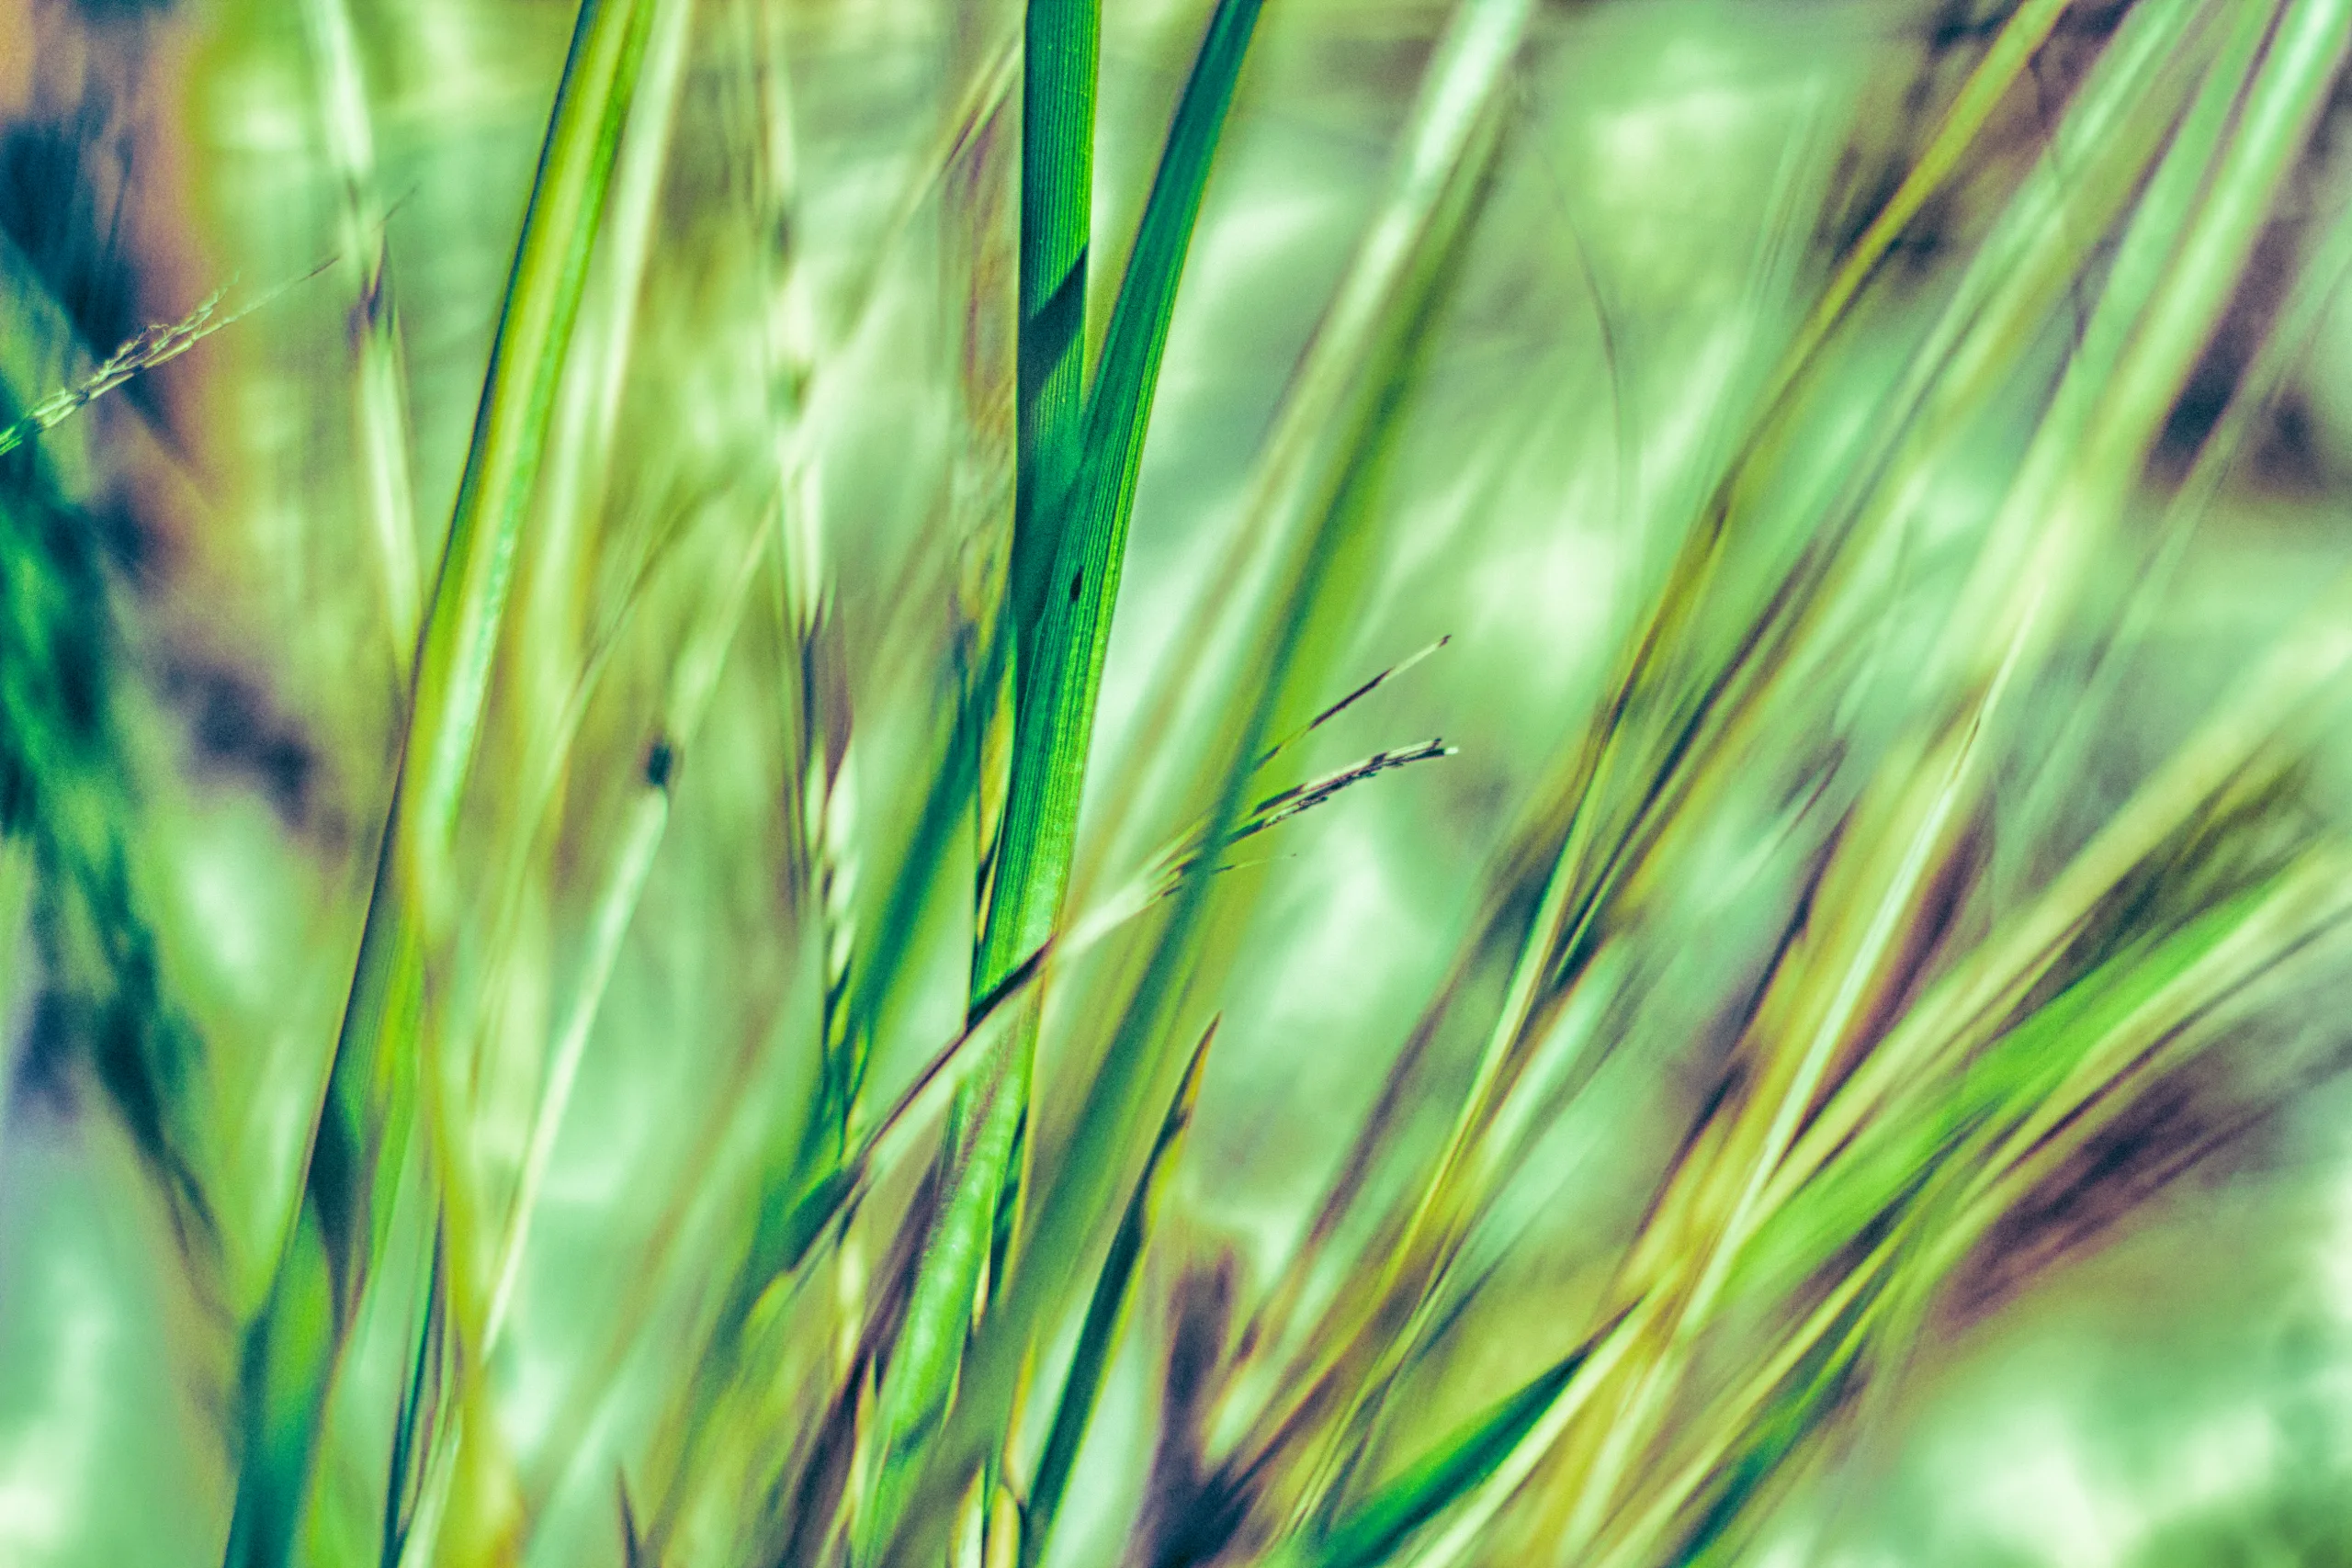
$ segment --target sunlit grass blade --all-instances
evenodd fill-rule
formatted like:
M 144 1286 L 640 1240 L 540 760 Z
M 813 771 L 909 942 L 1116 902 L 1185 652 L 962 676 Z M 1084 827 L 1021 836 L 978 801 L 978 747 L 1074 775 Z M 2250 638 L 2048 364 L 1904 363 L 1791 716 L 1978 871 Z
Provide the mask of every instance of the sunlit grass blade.
M 1031 668 L 1020 674 L 1011 773 L 984 928 L 973 959 L 972 993 L 982 995 L 1049 937 L 1067 890 L 1090 740 L 1143 441 L 1177 289 L 1212 161 L 1259 11 L 1259 0 L 1220 0 L 1177 108 L 1109 328 L 1102 358 L 1086 404 L 1082 445 Z M 891 1365 L 880 1408 L 887 1451 L 883 1494 L 909 1449 L 947 1404 L 1026 1107 L 1034 1034 L 1027 1025 L 987 1068 L 981 1091 L 960 1101 L 956 1125 L 964 1131 L 953 1190 L 918 1280 L 906 1335 Z M 872 1526 L 885 1529 L 892 1509 L 885 1500 L 873 1508 Z
M 249 1329 L 239 1403 L 244 1454 L 225 1560 L 233 1568 L 276 1568 L 287 1559 L 333 1369 L 390 1210 L 374 1190 L 382 1175 L 400 1171 L 421 1052 L 422 979 L 433 900 L 447 897 L 447 852 L 481 723 L 512 574 L 651 9 L 650 0 L 583 0 L 557 96 L 503 305 L 447 546 L 420 649 L 413 706 L 352 983 L 307 1166 L 300 1211 L 262 1308 Z M 311 1247 L 320 1249 L 322 1272 L 290 1265 Z
M 1035 658 L 1047 586 L 1069 520 L 1065 502 L 1079 460 L 1086 388 L 1084 359 L 1100 0 L 1030 0 L 1025 8 L 1022 108 L 1021 235 L 1017 402 L 1016 510 L 1004 611 L 1015 637 L 1016 682 Z

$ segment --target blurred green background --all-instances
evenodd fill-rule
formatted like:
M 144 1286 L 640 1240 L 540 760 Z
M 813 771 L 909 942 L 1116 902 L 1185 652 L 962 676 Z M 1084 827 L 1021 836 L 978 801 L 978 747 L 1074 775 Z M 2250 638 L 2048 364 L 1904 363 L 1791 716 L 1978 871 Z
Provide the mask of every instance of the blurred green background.
M 19 840 L 7 867 L 14 953 L 0 1127 L 0 1562 L 209 1563 L 229 1525 L 235 1325 L 251 1313 L 323 1079 L 386 811 L 420 585 L 439 547 L 571 17 L 551 0 L 0 0 L 0 370 L 18 407 L 84 377 L 141 325 L 179 320 L 224 287 L 252 310 L 41 437 L 96 587 L 66 613 L 104 627 L 118 824 L 174 1003 L 206 1043 L 184 1090 L 222 1224 L 219 1268 L 185 1267 L 169 1201 L 74 1043 L 94 1006 Z M 1551 768 L 1589 724 L 1631 607 L 1741 438 L 1749 406 L 1838 252 L 1906 167 L 1993 23 L 1945 0 L 1596 0 L 1541 6 L 1510 73 L 1509 131 L 1414 378 L 1377 501 L 1374 544 L 1327 651 L 1325 701 L 1443 637 L 1446 645 L 1310 739 L 1310 774 L 1437 735 L 1457 750 L 1397 770 L 1254 841 L 1256 906 L 1218 941 L 1224 1019 L 1152 1266 L 1230 1246 L 1251 1278 L 1271 1278 L 1477 917 L 1487 869 Z M 484 888 L 435 979 L 470 1140 L 454 1158 L 493 1192 L 525 1164 L 548 1044 L 594 960 L 597 897 L 654 746 L 669 754 L 675 659 L 744 569 L 767 502 L 756 477 L 780 438 L 805 489 L 842 674 L 828 712 L 854 719 L 831 829 L 848 923 L 870 931 L 968 677 L 964 628 L 1002 565 L 1015 204 L 1004 107 L 1019 8 L 1001 0 L 770 0 L 696 7 L 627 335 L 600 340 L 599 294 L 627 271 L 602 248 L 544 484 L 597 499 L 520 569 L 458 862 Z M 2253 1108 L 2206 1156 L 2120 1197 L 2089 1193 L 2026 1236 L 2015 1280 L 1961 1302 L 1754 1523 L 1743 1561 L 1783 1564 L 2216 1568 L 2352 1562 L 2352 1097 L 2335 1071 L 2346 992 L 2303 973 L 2215 1071 Z M 824 943 L 786 825 L 796 778 L 790 592 L 758 567 L 580 1058 L 487 1386 L 532 1521 L 523 1560 L 618 1562 L 611 1476 L 636 1461 L 736 1220 L 760 1130 L 808 1095 Z M 1088 788 L 1076 904 L 1109 892 L 1187 818 L 1187 764 L 1216 731 L 1174 673 L 1213 657 L 1253 473 L 1333 289 L 1374 213 L 1447 6 L 1432 0 L 1272 0 L 1240 89 L 1185 275 L 1146 454 Z M 2086 568 L 1999 789 L 2021 829 L 1984 851 L 1992 886 L 2030 886 L 2211 711 L 2352 556 L 2352 315 L 2330 296 L 2192 536 L 2164 548 L 2162 441 L 2120 539 Z M 1494 1305 L 1446 1364 L 1466 1411 L 1522 1373 L 1521 1330 L 1585 1313 L 1701 1089 L 1692 1059 L 1754 983 L 1805 850 L 1767 829 L 1798 769 L 1760 766 L 1696 863 L 1717 868 L 1659 893 L 1640 1050 L 1612 1060 L 1510 1175 Z M 2001 403 L 1902 499 L 1906 541 L 1876 600 L 1875 661 L 1843 698 L 1864 769 L 2037 418 L 2034 397 Z M 1825 431 L 1863 428 L 2048 125 L 2021 99 L 1905 234 L 1805 417 Z M 1207 6 L 1123 0 L 1105 8 L 1092 248 L 1114 278 Z M 954 834 L 876 1043 L 877 1076 L 899 1084 L 955 1029 L 966 985 L 971 829 Z M 1111 1562 L 1150 1440 L 1158 1316 L 1126 1337 L 1069 1505 L 1056 1562 Z M 2256 336 L 2341 220 L 2340 91 L 2205 365 Z M 363 1320 L 318 1483 L 364 1522 L 379 1486 L 404 1330 Z M 742 220 L 761 129 L 739 67 L 755 14 L 781 37 L 788 241 Z M 411 505 L 370 468 L 366 253 L 378 237 Z M 2052 113 L 2123 7 L 2083 6 L 2039 62 Z M 2344 773 L 2331 739 L 2281 816 L 2338 820 Z M 767 418 L 760 345 L 784 344 L 793 393 L 788 435 Z M 1056 986 L 1054 1030 L 1103 1004 L 1091 980 Z M 1466 1081 L 1476 1039 L 1444 1043 L 1442 1084 Z

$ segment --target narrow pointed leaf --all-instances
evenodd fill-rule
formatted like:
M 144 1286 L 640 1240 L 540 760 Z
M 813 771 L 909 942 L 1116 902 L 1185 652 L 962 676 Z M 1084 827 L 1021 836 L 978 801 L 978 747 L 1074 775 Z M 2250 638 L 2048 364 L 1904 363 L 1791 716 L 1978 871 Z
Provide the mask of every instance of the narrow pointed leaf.
M 1597 1340 L 1589 1342 L 1440 1443 L 1430 1453 L 1401 1473 L 1334 1528 L 1307 1559 L 1318 1568 L 1368 1568 L 1387 1559 L 1407 1538 L 1492 1475 L 1569 1385 L 1591 1355 Z
M 985 995 L 1048 938 L 1067 889 L 1091 728 L 1140 456 L 1175 297 L 1214 155 L 1260 9 L 1260 0 L 1220 0 L 1180 101 L 1111 321 L 1102 365 L 1086 407 L 1080 458 L 1040 621 L 1035 664 L 1021 676 L 1011 778 L 984 932 L 975 955 L 971 992 Z M 929 1249 L 881 1403 L 888 1453 L 881 1487 L 948 1403 L 1027 1100 L 1035 1014 L 980 1071 L 958 1106 L 962 1166 Z M 872 1528 L 887 1529 L 893 1509 L 885 1499 L 868 1516 Z
M 1018 1568 L 1033 1568 L 1042 1561 L 1081 1442 L 1109 1367 L 1118 1328 L 1149 1233 L 1154 1199 L 1170 1156 L 1190 1122 L 1206 1057 L 1217 1026 L 1213 1021 L 1197 1044 L 1130 1199 L 1097 1280 L 1022 1519 Z

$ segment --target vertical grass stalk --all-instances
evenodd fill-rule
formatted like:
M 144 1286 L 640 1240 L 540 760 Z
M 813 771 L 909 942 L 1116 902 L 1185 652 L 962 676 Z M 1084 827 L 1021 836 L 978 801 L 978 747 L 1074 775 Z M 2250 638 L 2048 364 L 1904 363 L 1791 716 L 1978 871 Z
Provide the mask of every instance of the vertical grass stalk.
M 264 1303 L 247 1333 L 239 1391 L 244 1452 L 224 1561 L 233 1568 L 278 1568 L 288 1560 L 326 1396 L 390 1213 L 375 1190 L 380 1174 L 400 1170 L 424 1055 L 424 973 L 435 903 L 449 895 L 445 881 L 458 804 L 478 739 L 509 586 L 651 12 L 650 0 L 582 0 L 560 85 L 505 296 L 436 589 L 419 649 L 414 697 L 353 980 L 307 1159 L 300 1202 Z
M 1012 765 L 985 919 L 973 966 L 973 995 L 984 995 L 1049 937 L 1067 892 L 1091 729 L 1143 443 L 1178 286 L 1211 165 L 1261 7 L 1260 0 L 1220 0 L 1178 105 L 1110 322 L 1102 363 L 1087 399 L 1074 472 L 1035 631 L 1017 639 L 1035 654 L 1018 678 Z M 906 1323 L 879 1406 L 884 1456 L 866 1539 L 877 1543 L 895 1521 L 897 1488 L 916 1446 L 948 1404 L 999 1218 L 1001 1200 L 1026 1114 L 1035 1022 L 1034 1003 L 1012 1038 L 981 1066 L 953 1124 L 961 1148 L 949 1195 L 918 1273 Z M 1024 152 L 1024 178 L 1037 164 Z M 1032 69 L 1064 67 L 1047 59 Z

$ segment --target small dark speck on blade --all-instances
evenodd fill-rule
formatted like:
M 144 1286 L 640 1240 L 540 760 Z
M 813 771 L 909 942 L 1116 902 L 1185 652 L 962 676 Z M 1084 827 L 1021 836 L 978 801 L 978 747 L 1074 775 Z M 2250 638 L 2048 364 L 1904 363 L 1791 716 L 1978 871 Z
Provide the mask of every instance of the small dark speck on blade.
M 674 750 L 666 738 L 657 738 L 649 748 L 645 764 L 645 778 L 650 786 L 666 791 L 670 788 L 675 764 Z
M 1083 573 L 1081 571 L 1073 575 L 1070 584 L 1069 596 L 1070 604 L 1076 604 L 1080 599 L 1083 584 Z

